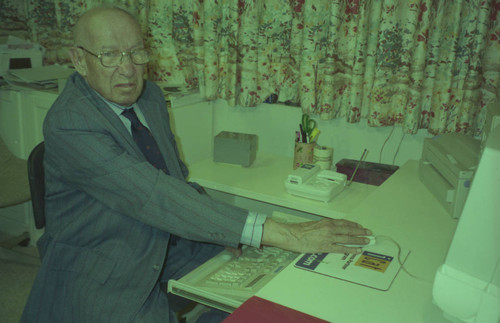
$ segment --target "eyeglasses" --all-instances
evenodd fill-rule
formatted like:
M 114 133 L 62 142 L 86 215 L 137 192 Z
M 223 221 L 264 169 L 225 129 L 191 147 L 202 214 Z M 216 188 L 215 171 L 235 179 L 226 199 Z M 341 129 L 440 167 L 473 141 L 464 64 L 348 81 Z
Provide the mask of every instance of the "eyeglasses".
M 99 59 L 101 63 L 104 67 L 118 67 L 123 61 L 123 56 L 128 56 L 134 64 L 138 65 L 142 65 L 148 63 L 150 59 L 150 54 L 148 50 L 143 48 L 135 49 L 129 52 L 124 52 L 117 50 L 102 51 L 98 55 L 88 50 L 81 46 L 76 47 L 86 52 Z

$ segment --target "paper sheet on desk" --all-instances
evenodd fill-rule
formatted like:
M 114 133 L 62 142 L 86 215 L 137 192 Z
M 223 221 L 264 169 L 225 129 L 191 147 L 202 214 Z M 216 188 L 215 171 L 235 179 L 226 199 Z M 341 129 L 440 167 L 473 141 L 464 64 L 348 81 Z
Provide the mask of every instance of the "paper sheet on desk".
M 403 265 L 410 251 L 404 250 L 400 251 L 398 246 L 389 240 L 378 241 L 376 245 L 365 247 L 363 253 L 357 255 L 351 254 L 330 254 L 326 253 L 314 254 L 304 254 L 295 265 L 295 267 L 334 278 L 384 291 L 388 290 L 398 273 L 402 263 Z M 398 259 L 398 253 L 401 263 Z
M 75 70 L 59 65 L 48 65 L 46 66 L 36 67 L 32 68 L 9 70 L 7 74 L 4 75 L 4 78 L 7 82 L 12 84 L 44 89 L 54 88 L 58 86 L 58 79 L 67 79 Z
M 31 68 L 10 70 L 9 73 L 11 77 L 15 78 L 19 81 L 29 83 L 34 82 L 38 82 L 50 80 L 65 79 L 74 72 L 74 70 L 63 66 L 57 65 L 48 65 L 46 66 L 37 67 Z

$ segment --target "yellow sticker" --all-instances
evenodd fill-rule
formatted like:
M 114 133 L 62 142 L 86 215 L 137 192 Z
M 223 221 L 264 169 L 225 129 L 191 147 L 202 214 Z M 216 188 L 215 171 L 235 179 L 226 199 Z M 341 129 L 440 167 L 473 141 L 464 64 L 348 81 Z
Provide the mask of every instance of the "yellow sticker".
M 377 271 L 383 273 L 386 271 L 393 259 L 393 257 L 379 254 L 371 252 L 365 251 L 359 258 L 354 265 L 358 266 Z

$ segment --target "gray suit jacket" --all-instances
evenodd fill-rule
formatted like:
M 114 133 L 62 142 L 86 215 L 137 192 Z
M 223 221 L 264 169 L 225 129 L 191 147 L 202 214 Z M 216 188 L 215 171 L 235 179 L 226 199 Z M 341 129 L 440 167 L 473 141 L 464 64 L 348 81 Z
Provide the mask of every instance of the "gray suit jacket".
M 66 87 L 49 111 L 44 122 L 46 198 L 46 231 L 38 244 L 43 257 L 42 264 L 26 306 L 22 322 L 129 322 L 144 304 L 157 284 L 165 259 L 170 233 L 189 239 L 231 246 L 238 246 L 246 217 L 247 211 L 212 199 L 186 183 L 187 169 L 179 158 L 174 136 L 171 131 L 164 97 L 159 87 L 148 81 L 138 102 L 166 161 L 171 176 L 166 175 L 149 164 L 116 114 L 96 94 L 79 74 L 75 73 L 68 81 Z

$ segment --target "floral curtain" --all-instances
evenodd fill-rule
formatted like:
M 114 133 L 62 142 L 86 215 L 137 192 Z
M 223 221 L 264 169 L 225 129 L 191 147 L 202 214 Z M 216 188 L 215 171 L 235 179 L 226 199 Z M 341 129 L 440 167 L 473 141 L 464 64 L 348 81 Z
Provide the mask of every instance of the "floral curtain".
M 137 15 L 144 29 L 148 45 L 155 55 L 149 66 L 149 78 L 157 82 L 165 89 L 175 86 L 188 87 L 200 86 L 207 99 L 225 98 L 231 105 L 254 106 L 270 99 L 301 106 L 304 112 L 317 115 L 320 119 L 343 118 L 352 123 L 366 117 L 370 126 L 401 125 L 408 134 L 423 128 L 434 134 L 449 132 L 478 134 L 484 122 L 485 106 L 495 98 L 500 76 L 500 27 L 499 18 L 500 2 L 475 0 L 364 0 L 122 0 L 111 2 L 124 7 Z M 31 38 L 47 48 L 46 62 L 68 62 L 66 47 L 71 44 L 71 28 L 79 15 L 94 5 L 109 2 L 100 0 L 26 0 L 22 7 L 17 0 L 2 0 L 2 28 L 8 29 L 11 21 L 25 19 L 26 29 Z

